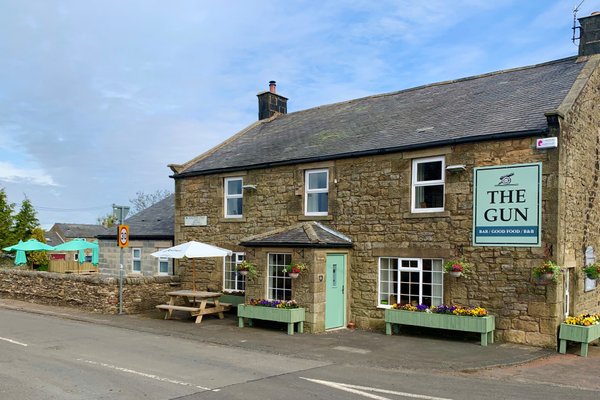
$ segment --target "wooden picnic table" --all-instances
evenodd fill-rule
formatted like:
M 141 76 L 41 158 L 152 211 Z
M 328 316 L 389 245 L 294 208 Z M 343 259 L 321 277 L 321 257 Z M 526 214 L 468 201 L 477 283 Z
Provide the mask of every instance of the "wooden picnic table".
M 168 304 L 157 305 L 156 308 L 166 311 L 165 319 L 171 318 L 173 310 L 190 312 L 191 316 L 196 317 L 195 323 L 200 324 L 203 316 L 210 314 L 217 314 L 220 319 L 224 319 L 223 311 L 227 310 L 229 305 L 225 305 L 220 303 L 219 299 L 223 293 L 202 291 L 182 290 L 168 292 L 169 299 Z M 183 305 L 177 305 L 178 299 L 183 299 Z

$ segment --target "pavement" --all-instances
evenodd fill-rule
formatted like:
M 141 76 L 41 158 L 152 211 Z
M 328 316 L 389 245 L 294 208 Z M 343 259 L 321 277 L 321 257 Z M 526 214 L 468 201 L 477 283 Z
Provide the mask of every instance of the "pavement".
M 440 336 L 439 331 L 426 331 L 402 330 L 400 334 L 388 336 L 383 333 L 358 329 L 343 329 L 317 334 L 301 334 L 287 335 L 284 324 L 262 324 L 257 321 L 254 327 L 239 328 L 235 314 L 231 312 L 222 320 L 212 316 L 205 316 L 201 324 L 196 324 L 184 314 L 174 314 L 177 318 L 169 320 L 163 320 L 164 313 L 159 311 L 133 315 L 108 315 L 86 312 L 75 308 L 51 306 L 10 299 L 0 299 L 0 308 L 40 314 L 95 324 L 99 324 L 160 335 L 177 337 L 196 342 L 200 345 L 206 343 L 301 358 L 349 365 L 409 371 L 426 371 L 443 373 L 476 375 L 496 379 L 516 379 L 548 382 L 557 385 L 587 387 L 593 390 L 600 390 L 597 372 L 600 368 L 600 347 L 591 345 L 587 358 L 578 356 L 579 346 L 570 346 L 566 355 L 558 354 L 555 349 L 540 348 L 509 343 L 495 343 L 484 347 L 479 345 L 479 335 L 465 337 L 457 333 Z

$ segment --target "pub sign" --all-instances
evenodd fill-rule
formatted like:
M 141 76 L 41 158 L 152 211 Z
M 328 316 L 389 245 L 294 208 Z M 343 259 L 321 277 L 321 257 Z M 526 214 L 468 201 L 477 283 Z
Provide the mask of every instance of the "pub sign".
M 541 246 L 541 197 L 542 163 L 523 164 L 474 168 L 473 243 L 476 246 L 506 246 L 537 247 Z

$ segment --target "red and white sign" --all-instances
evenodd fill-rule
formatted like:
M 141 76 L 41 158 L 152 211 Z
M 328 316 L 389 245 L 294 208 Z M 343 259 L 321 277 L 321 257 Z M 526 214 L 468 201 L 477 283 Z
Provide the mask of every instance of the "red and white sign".
M 128 225 L 119 225 L 118 230 L 118 241 L 119 247 L 124 248 L 122 247 L 127 247 L 129 242 L 129 229 Z
M 550 137 L 546 138 L 540 138 L 536 140 L 536 149 L 557 148 L 558 146 L 558 138 L 556 137 Z

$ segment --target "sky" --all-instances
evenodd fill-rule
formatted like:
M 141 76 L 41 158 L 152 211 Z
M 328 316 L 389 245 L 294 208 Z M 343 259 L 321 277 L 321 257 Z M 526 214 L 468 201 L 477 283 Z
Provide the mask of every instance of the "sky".
M 91 224 L 112 211 L 112 204 L 127 205 L 137 192 L 151 193 L 157 190 L 175 190 L 168 164 L 181 164 L 196 157 L 257 120 L 258 104 L 256 93 L 267 90 L 269 80 L 277 80 L 277 92 L 288 98 L 288 112 L 477 74 L 535 64 L 576 55 L 578 47 L 572 43 L 573 10 L 582 0 L 386 0 L 310 1 L 232 0 L 221 2 L 172 0 L 0 0 L 0 186 L 18 209 L 25 196 L 31 200 L 44 229 L 57 222 Z M 600 0 L 584 0 L 577 17 L 583 17 L 600 10 Z

